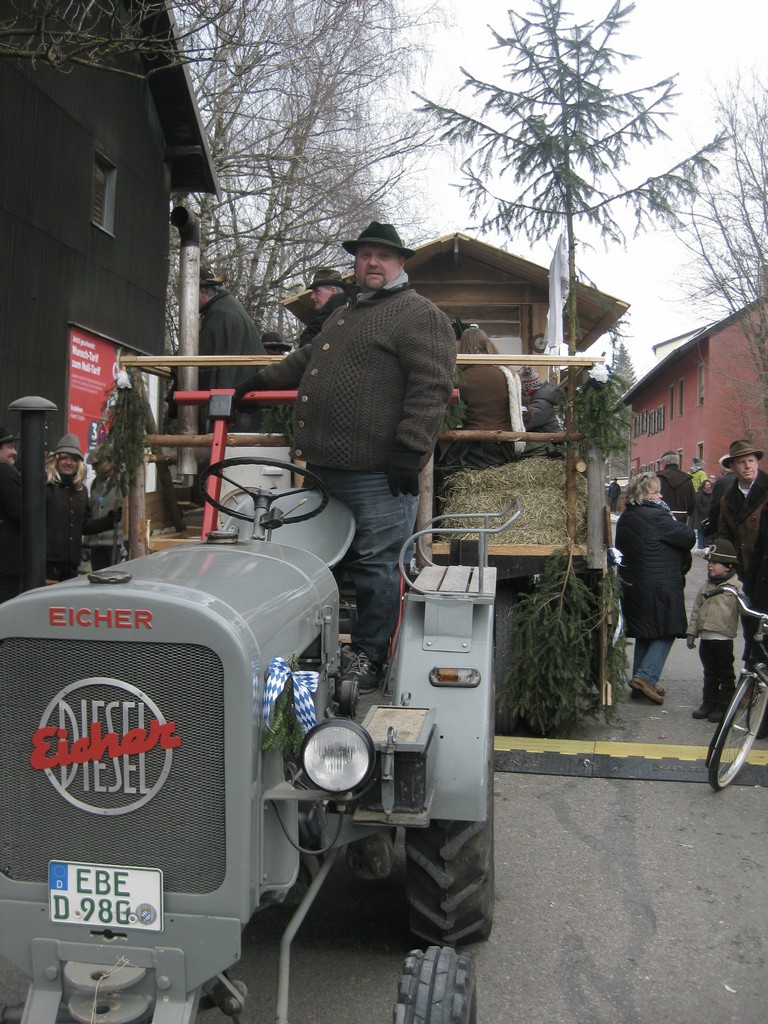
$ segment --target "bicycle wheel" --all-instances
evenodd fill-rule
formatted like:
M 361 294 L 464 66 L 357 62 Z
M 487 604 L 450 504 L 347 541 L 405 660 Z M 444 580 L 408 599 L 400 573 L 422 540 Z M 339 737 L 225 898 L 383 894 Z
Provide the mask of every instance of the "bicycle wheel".
M 768 688 L 759 685 L 757 676 L 752 673 L 745 673 L 725 714 L 713 737 L 707 760 L 709 784 L 716 790 L 722 790 L 734 780 L 747 758 L 756 737 L 768 699 Z

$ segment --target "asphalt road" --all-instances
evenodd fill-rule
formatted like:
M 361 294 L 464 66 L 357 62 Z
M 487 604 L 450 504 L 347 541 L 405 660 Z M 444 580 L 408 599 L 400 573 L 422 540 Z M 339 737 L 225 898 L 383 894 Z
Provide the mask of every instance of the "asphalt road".
M 477 970 L 480 1024 L 756 1024 L 765 1020 L 768 901 L 766 879 L 766 787 L 738 784 L 714 794 L 701 771 L 685 773 L 686 782 L 635 778 L 602 778 L 512 771 L 495 774 L 497 905 L 491 940 L 469 947 Z M 342 860 L 336 867 L 293 945 L 290 1024 L 355 1024 L 390 1021 L 403 957 L 416 944 L 407 928 L 402 854 L 392 877 L 384 883 L 365 883 L 351 876 Z M 612 722 L 586 721 L 576 735 L 584 741 L 642 744 L 656 759 L 659 744 L 673 752 L 707 745 L 713 726 L 690 719 L 701 697 L 699 655 L 677 642 L 663 676 L 668 695 L 661 709 L 642 701 L 622 701 Z M 230 972 L 247 983 L 250 994 L 240 1024 L 273 1022 L 278 941 L 292 910 L 284 906 L 259 913 L 245 932 L 242 961 Z M 0 961 L 0 1003 L 23 999 L 24 978 Z M 704 563 L 697 558 L 689 580 L 689 601 L 704 578 Z M 213 1011 L 201 1021 L 225 1020 Z

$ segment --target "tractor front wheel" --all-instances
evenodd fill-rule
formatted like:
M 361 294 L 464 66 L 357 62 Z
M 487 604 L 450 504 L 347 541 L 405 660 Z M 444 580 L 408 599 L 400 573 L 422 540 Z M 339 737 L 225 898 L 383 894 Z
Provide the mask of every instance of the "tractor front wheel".
M 393 1016 L 394 1024 L 476 1024 L 477 1016 L 475 975 L 473 962 L 468 954 L 459 954 L 450 947 L 431 946 L 424 952 L 417 950 L 411 952 L 404 962 Z

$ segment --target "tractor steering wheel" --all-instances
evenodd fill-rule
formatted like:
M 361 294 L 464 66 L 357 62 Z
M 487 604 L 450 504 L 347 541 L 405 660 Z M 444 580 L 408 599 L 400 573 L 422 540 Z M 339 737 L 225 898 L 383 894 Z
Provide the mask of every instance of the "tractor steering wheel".
M 260 509 L 263 516 L 268 513 L 275 500 L 288 496 L 309 493 L 319 493 L 320 499 L 319 504 L 307 512 L 296 515 L 280 515 L 279 520 L 264 525 L 267 529 L 308 520 L 320 514 L 328 504 L 329 496 L 323 481 L 315 474 L 305 468 L 289 462 L 264 458 L 246 457 L 237 457 L 213 463 L 201 472 L 199 481 L 205 501 L 221 512 L 238 519 L 256 524 Z M 313 484 L 279 490 L 272 490 L 260 487 L 249 488 L 225 475 L 225 470 L 237 466 L 268 466 L 299 473 Z M 254 510 L 252 515 L 225 505 L 207 493 L 204 486 L 211 475 L 232 485 L 253 498 Z

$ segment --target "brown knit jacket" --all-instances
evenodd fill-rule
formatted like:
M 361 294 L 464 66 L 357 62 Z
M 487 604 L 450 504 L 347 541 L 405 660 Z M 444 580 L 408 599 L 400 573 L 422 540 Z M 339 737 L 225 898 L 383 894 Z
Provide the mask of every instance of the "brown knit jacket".
M 406 286 L 393 290 L 381 289 L 369 298 L 351 299 L 351 304 L 333 312 L 311 345 L 307 345 L 259 373 L 260 381 L 273 389 L 299 387 L 294 419 L 295 457 L 320 466 L 363 471 L 384 471 L 388 465 L 396 442 L 422 455 L 422 466 L 432 454 L 451 392 L 456 355 L 454 333 L 447 317 L 435 305 Z

